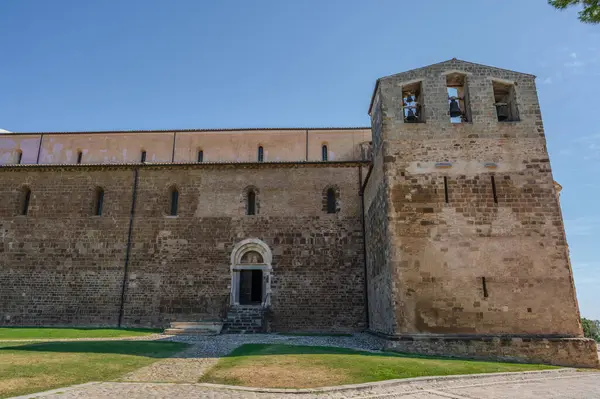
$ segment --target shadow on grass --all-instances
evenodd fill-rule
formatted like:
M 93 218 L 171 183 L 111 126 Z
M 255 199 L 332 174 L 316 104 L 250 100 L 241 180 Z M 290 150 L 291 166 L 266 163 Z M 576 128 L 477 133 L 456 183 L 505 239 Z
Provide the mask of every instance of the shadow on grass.
M 357 355 L 369 357 L 392 358 L 422 359 L 427 360 L 437 360 L 462 362 L 467 361 L 471 362 L 494 363 L 519 364 L 529 364 L 524 362 L 512 361 L 499 361 L 488 359 L 462 357 L 440 356 L 424 355 L 409 353 L 387 352 L 373 352 L 334 347 L 273 344 L 245 344 L 235 349 L 224 357 L 260 356 L 283 355 L 305 355 L 309 354 L 320 355 Z M 552 366 L 546 366 L 549 368 L 559 368 Z
M 51 342 L 28 344 L 17 346 L 12 345 L 4 347 L 0 344 L 0 358 L 3 352 L 11 352 L 15 351 L 24 352 L 44 352 L 67 353 L 87 353 L 112 354 L 133 355 L 154 358 L 166 358 L 189 347 L 189 344 L 167 341 L 74 341 L 70 342 Z
M 88 331 L 125 331 L 134 332 L 157 333 L 162 333 L 163 329 L 157 328 L 128 328 L 106 327 L 64 327 L 42 326 L 1 326 L 0 330 L 5 329 L 9 329 L 16 330 L 20 329 L 53 330 L 65 330 Z
M 26 328 L 30 329 L 33 328 L 37 330 L 49 329 L 56 330 L 82 330 L 86 331 L 93 330 L 114 330 L 123 331 L 146 332 L 161 332 L 164 330 L 161 328 L 146 328 L 124 327 L 120 328 L 116 327 L 64 327 L 42 326 L 2 326 L 0 329 L 9 328 L 18 329 L 22 328 Z

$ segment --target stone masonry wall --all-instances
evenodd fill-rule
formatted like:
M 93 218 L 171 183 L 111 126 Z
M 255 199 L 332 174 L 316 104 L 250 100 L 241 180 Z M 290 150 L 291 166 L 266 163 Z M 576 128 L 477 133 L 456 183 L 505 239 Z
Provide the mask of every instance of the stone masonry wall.
M 365 327 L 362 233 L 360 214 L 358 165 L 302 167 L 261 165 L 249 168 L 203 165 L 198 166 L 140 167 L 124 313 L 124 326 L 166 326 L 169 322 L 221 317 L 228 306 L 231 280 L 230 255 L 234 244 L 247 238 L 258 238 L 268 244 L 273 253 L 272 292 L 273 330 L 354 331 Z M 111 167 L 46 167 L 39 168 L 6 168 L 0 171 L 1 223 L 3 239 L 0 276 L 2 291 L 0 305 L 1 323 L 9 325 L 116 325 L 118 316 L 133 183 L 133 166 Z M 322 191 L 326 185 L 337 185 L 340 193 L 338 214 L 326 214 L 322 208 Z M 260 206 L 258 215 L 245 216 L 244 191 L 247 186 L 257 187 Z M 26 182 L 33 192 L 28 216 L 18 216 L 19 188 Z M 105 189 L 104 215 L 93 216 L 93 196 L 96 185 Z M 173 185 L 179 190 L 179 211 L 177 216 L 168 216 L 168 191 Z
M 385 349 L 405 353 L 416 353 L 437 356 L 445 356 L 509 362 L 517 362 L 554 365 L 572 367 L 599 368 L 600 364 L 595 341 L 587 338 L 532 338 L 490 336 L 486 337 L 422 337 L 385 341 Z
M 390 257 L 397 326 L 395 334 L 535 334 L 578 337 L 582 335 L 560 208 L 556 197 L 533 76 L 454 60 L 381 79 L 380 84 L 383 118 L 383 168 L 389 183 L 388 203 L 391 240 Z M 445 73 L 454 71 L 466 74 L 473 119 L 470 123 L 451 124 L 449 120 Z M 520 117 L 519 122 L 497 122 L 492 89 L 492 79 L 514 82 Z M 426 123 L 404 123 L 401 109 L 402 85 L 419 79 L 422 83 Z M 497 203 L 494 199 L 491 176 L 495 179 Z M 444 176 L 447 182 L 448 202 L 445 197 Z
M 123 265 L 129 219 L 133 171 L 129 170 L 77 170 L 56 168 L 52 170 L 1 170 L 0 175 L 0 233 L 2 240 L 0 247 L 0 325 L 84 325 L 113 326 L 117 324 L 123 275 Z M 97 186 L 104 187 L 106 194 L 104 206 L 105 214 L 101 217 L 93 216 L 95 190 Z M 26 186 L 32 191 L 28 215 L 20 215 L 21 189 Z
M 388 196 L 388 189 L 384 177 L 382 157 L 376 157 L 364 193 L 365 213 L 367 268 L 367 279 L 369 302 L 369 329 L 373 331 L 392 335 L 396 330 L 396 326 L 394 310 L 394 296 L 391 283 L 392 276 L 389 258 L 390 239 L 388 218 L 389 208 L 387 200 Z

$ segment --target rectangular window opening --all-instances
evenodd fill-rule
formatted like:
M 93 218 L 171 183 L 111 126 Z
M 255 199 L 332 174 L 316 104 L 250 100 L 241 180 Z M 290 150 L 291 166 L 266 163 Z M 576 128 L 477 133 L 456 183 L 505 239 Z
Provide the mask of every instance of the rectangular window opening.
M 471 115 L 470 104 L 467 86 L 467 78 L 465 75 L 458 73 L 453 73 L 446 76 L 446 80 L 448 99 L 449 114 L 451 123 L 456 123 L 471 122 Z
M 423 110 L 424 104 L 423 105 L 422 82 L 416 82 L 402 87 L 402 106 L 403 118 L 405 123 L 424 123 L 425 119 Z
M 488 298 L 489 294 L 487 288 L 486 282 L 486 278 L 484 277 L 482 277 L 482 285 L 484 298 Z
M 141 160 L 142 164 L 144 162 L 146 162 L 146 151 L 143 150 L 141 153 Z
M 202 163 L 203 161 L 203 151 L 201 150 L 198 151 L 197 161 L 198 163 Z
M 22 160 L 22 155 L 23 155 L 21 151 L 19 151 L 17 155 L 17 164 L 21 164 Z
M 494 203 L 498 203 L 497 191 L 496 188 L 495 177 L 493 176 L 491 176 L 491 179 L 492 191 Z
M 82 162 L 82 155 L 83 155 L 81 151 L 79 151 L 77 157 L 77 164 L 81 164 Z
M 497 120 L 501 122 L 508 122 L 519 121 L 519 115 L 516 100 L 515 85 L 501 82 L 493 81 L 494 105 L 496 108 Z
M 449 203 L 449 199 L 448 184 L 447 177 L 445 176 L 443 177 L 444 181 L 444 187 L 445 203 Z

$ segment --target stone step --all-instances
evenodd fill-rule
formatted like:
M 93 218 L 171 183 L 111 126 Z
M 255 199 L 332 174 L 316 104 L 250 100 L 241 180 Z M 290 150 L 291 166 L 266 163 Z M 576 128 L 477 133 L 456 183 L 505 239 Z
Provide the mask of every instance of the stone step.
M 216 335 L 220 334 L 223 327 L 223 322 L 207 321 L 199 321 L 197 322 L 171 322 L 171 328 L 165 329 L 164 334 L 175 335 Z
M 171 328 L 201 328 L 199 329 L 206 328 L 216 328 L 220 326 L 222 326 L 223 322 L 211 321 L 201 321 L 197 322 L 171 322 L 170 324 Z
M 250 306 L 236 306 L 230 308 L 227 313 L 225 325 L 223 329 L 223 333 L 239 334 L 254 333 L 258 333 L 263 332 L 263 318 L 264 310 L 262 307 Z
M 164 330 L 163 334 L 168 335 L 204 335 L 208 336 L 217 335 L 219 334 L 214 332 L 210 330 L 192 329 L 173 328 L 169 328 Z

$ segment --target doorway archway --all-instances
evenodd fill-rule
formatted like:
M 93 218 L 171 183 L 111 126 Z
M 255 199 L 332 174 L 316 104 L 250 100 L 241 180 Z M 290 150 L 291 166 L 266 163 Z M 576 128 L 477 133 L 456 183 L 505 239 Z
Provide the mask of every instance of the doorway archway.
M 230 304 L 233 306 L 240 305 L 261 306 L 265 307 L 270 305 L 272 261 L 272 254 L 270 248 L 262 241 L 258 239 L 246 239 L 235 245 L 232 251 L 231 258 L 231 296 Z

